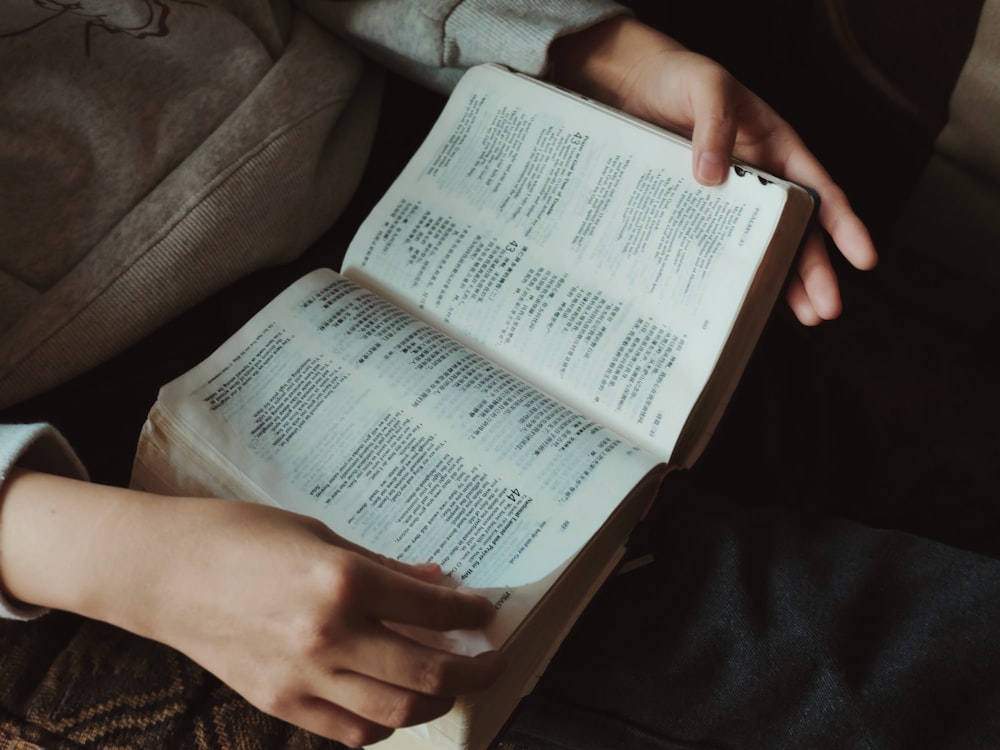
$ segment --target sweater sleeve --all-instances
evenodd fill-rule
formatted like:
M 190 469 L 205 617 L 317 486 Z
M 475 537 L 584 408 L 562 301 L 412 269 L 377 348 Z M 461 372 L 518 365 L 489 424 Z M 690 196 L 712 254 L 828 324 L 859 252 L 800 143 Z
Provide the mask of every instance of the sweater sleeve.
M 628 11 L 622 6 L 609 0 L 429 0 L 420 3 L 409 0 L 298 0 L 298 6 L 322 24 L 395 71 L 444 93 L 453 87 L 464 70 L 476 64 L 495 62 L 535 76 L 545 73 L 549 44 L 560 36 L 577 31 Z
M 87 478 L 86 471 L 65 438 L 53 427 L 43 424 L 0 424 L 0 486 L 6 481 L 13 467 L 17 466 L 75 478 Z M 30 619 L 44 614 L 46 610 L 21 604 L 8 598 L 0 587 L 0 617 L 19 619 Z

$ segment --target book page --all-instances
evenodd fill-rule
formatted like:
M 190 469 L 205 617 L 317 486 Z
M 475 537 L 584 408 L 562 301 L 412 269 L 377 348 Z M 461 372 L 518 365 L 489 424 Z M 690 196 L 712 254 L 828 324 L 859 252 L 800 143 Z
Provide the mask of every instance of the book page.
M 326 269 L 299 280 L 246 325 L 206 362 L 161 389 L 158 405 L 224 461 L 238 467 L 258 489 L 282 507 L 317 517 L 342 536 L 369 549 L 406 562 L 437 561 L 458 585 L 491 590 L 497 607 L 523 615 L 565 563 L 587 542 L 632 488 L 657 464 L 655 459 L 366 290 Z M 545 585 L 516 589 L 549 577 Z
M 785 204 L 787 186 L 735 169 L 724 186 L 705 188 L 691 178 L 691 151 L 681 140 L 571 95 L 487 65 L 468 72 L 429 137 L 353 240 L 343 273 L 378 291 L 590 416 L 666 459 L 727 338 Z

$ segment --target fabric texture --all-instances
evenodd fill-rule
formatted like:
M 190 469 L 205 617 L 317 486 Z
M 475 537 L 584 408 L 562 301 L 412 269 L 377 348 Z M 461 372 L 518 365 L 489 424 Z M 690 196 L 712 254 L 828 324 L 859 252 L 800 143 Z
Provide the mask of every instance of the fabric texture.
M 297 257 L 337 219 L 358 186 L 375 130 L 382 75 L 352 47 L 373 36 L 382 48 L 393 50 L 395 65 L 419 79 L 444 66 L 453 76 L 475 61 L 496 60 L 533 74 L 543 70 L 549 41 L 623 9 L 609 2 L 560 3 L 542 10 L 523 2 L 420 5 L 391 2 L 327 3 L 326 28 L 289 3 L 220 1 L 211 3 L 123 3 L 114 9 L 85 3 L 63 8 L 6 0 L 0 9 L 0 166 L 0 409 L 99 364 L 206 297 L 252 271 Z M 0 481 L 27 442 L 52 443 L 51 435 L 0 428 Z M 419 21 L 398 36 L 400 8 Z M 15 613 L 9 602 L 0 612 Z
M 573 750 L 735 748 L 753 749 L 946 747 L 952 750 L 988 750 L 1000 743 L 1000 650 L 993 645 L 1000 628 L 1000 562 L 925 539 L 787 508 L 739 508 L 698 491 L 687 493 L 675 486 L 669 498 L 674 508 L 659 529 L 652 564 L 614 579 L 588 610 L 508 729 L 504 739 L 519 747 Z
M 0 117 L 5 129 L 0 148 L 5 177 L 0 188 L 0 406 L 12 404 L 98 364 L 211 293 L 255 269 L 296 257 L 337 218 L 355 189 L 365 165 L 378 110 L 379 76 L 352 45 L 383 51 L 405 73 L 447 89 L 465 66 L 489 59 L 534 74 L 543 70 L 549 41 L 623 10 L 610 2 L 480 2 L 398 3 L 389 0 L 308 5 L 329 29 L 289 3 L 256 1 L 122 3 L 112 12 L 102 4 L 59 7 L 6 0 L 0 8 Z
M 58 612 L 28 623 L 0 620 L 0 640 L 4 645 L 4 657 L 0 665 L 0 748 L 21 750 L 35 746 L 49 750 L 170 748 L 176 750 L 324 750 L 340 747 L 259 712 L 208 673 L 173 650 L 103 624 Z

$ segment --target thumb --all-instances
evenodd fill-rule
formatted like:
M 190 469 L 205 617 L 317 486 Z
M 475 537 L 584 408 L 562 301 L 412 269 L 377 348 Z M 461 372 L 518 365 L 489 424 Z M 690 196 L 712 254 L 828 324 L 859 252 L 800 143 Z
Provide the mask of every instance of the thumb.
M 724 69 L 713 65 L 704 76 L 692 79 L 699 84 L 692 86 L 689 97 L 694 123 L 692 135 L 694 176 L 702 185 L 718 185 L 725 181 L 728 175 L 731 157 L 736 138 L 738 124 L 732 104 L 738 93 L 734 88 L 739 85 Z

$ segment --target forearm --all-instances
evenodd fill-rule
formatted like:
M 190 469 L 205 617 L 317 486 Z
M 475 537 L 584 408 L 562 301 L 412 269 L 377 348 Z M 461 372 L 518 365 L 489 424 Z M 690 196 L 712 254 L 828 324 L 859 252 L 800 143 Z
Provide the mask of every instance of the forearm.
M 718 186 L 728 178 L 732 155 L 789 179 L 812 187 L 820 194 L 819 222 L 846 258 L 858 269 L 872 268 L 878 259 L 865 226 L 851 209 L 846 197 L 788 124 L 762 100 L 743 86 L 718 63 L 687 49 L 668 36 L 631 18 L 618 16 L 557 40 L 550 49 L 550 78 L 560 84 L 674 132 L 690 136 L 692 143 L 692 173 L 703 186 Z M 808 239 L 785 295 L 799 321 L 809 325 L 836 317 L 842 310 L 837 280 L 820 233 L 813 230 Z
M 161 502 L 140 493 L 17 468 L 0 490 L 0 582 L 8 596 L 29 604 L 70 611 L 137 629 L 131 614 L 125 610 L 135 604 L 135 593 L 156 584 L 148 578 L 158 568 L 152 561 L 161 542 L 152 534 L 166 514 Z

